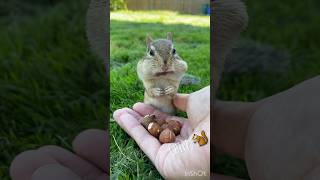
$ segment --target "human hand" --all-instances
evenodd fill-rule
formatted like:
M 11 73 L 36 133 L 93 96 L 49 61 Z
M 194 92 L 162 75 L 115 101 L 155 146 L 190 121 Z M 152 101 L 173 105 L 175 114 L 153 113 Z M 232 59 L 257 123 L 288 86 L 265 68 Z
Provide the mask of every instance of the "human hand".
M 320 179 L 320 158 L 319 154 L 320 150 L 319 141 L 320 133 L 319 129 L 320 123 L 319 119 L 320 115 L 319 106 L 320 98 L 319 94 L 320 84 L 320 76 L 318 76 L 296 85 L 289 89 L 256 102 L 245 102 L 215 101 L 214 107 L 213 126 L 213 137 L 212 141 L 215 147 L 221 151 L 228 154 L 245 160 L 248 171 L 251 179 L 283 179 L 298 180 Z
M 200 146 L 192 141 L 193 134 L 199 134 L 203 129 L 206 133 L 207 137 L 210 137 L 210 86 L 189 95 L 177 95 L 174 99 L 175 106 L 181 110 L 187 112 L 188 119 L 175 116 L 170 116 L 155 109 L 151 106 L 141 103 L 136 103 L 133 107 L 133 109 L 125 108 L 115 111 L 113 115 L 118 124 L 135 140 L 141 149 L 149 158 L 163 177 L 167 179 L 209 179 L 210 159 L 210 141 L 205 145 L 200 147 Z M 138 120 L 148 114 L 155 114 L 157 118 L 161 119 L 162 118 L 167 120 L 172 119 L 182 122 L 182 128 L 180 134 L 176 137 L 176 141 L 173 143 L 162 144 L 154 137 L 140 124 Z
M 57 180 L 55 179 L 64 180 L 78 180 L 82 179 L 103 180 L 108 179 L 109 163 L 107 159 L 108 152 L 107 147 L 107 132 L 103 130 L 90 129 L 82 132 L 75 138 L 72 144 L 74 153 L 60 147 L 51 145 L 41 147 L 35 150 L 29 150 L 17 155 L 11 164 L 10 171 L 10 175 L 13 180 L 24 180 L 28 179 L 37 180 Z

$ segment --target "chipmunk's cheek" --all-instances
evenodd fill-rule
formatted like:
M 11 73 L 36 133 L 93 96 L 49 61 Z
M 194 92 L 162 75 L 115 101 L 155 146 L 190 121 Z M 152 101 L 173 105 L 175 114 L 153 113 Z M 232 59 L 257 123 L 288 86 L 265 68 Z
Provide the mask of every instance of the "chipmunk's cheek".
M 183 61 L 182 61 L 175 63 L 175 67 L 174 65 L 176 71 L 179 72 L 185 72 L 187 69 L 187 64 Z
M 143 65 L 143 66 L 142 70 L 144 75 L 153 75 L 155 72 L 155 68 L 151 65 L 149 63 L 145 62 Z
M 155 68 L 152 69 L 151 72 L 153 76 L 157 76 L 157 73 L 161 71 L 160 69 L 155 67 Z

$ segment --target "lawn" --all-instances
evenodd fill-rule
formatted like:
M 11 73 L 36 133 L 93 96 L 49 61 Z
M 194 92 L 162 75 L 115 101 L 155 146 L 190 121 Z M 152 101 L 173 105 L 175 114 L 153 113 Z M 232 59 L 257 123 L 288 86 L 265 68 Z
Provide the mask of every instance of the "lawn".
M 138 80 L 136 72 L 136 65 L 139 59 L 143 57 L 146 51 L 146 46 L 145 42 L 146 34 L 149 33 L 154 39 L 161 38 L 165 38 L 167 32 L 172 32 L 175 45 L 177 52 L 189 65 L 188 73 L 201 79 L 201 84 L 182 86 L 179 92 L 190 93 L 210 84 L 210 24 L 208 16 L 199 16 L 183 15 L 172 12 L 161 11 L 139 12 L 111 12 L 111 29 L 110 33 L 111 37 L 110 49 L 111 53 L 111 71 L 110 75 L 111 81 L 111 115 L 117 108 L 130 107 L 135 103 L 143 100 L 144 89 L 141 82 Z M 111 119 L 110 122 L 110 130 L 111 146 L 110 150 L 111 160 L 111 172 L 112 178 L 129 179 L 161 179 L 161 177 L 148 159 L 133 140 Z
M 14 157 L 20 152 L 49 144 L 55 144 L 69 149 L 73 138 L 81 131 L 88 128 L 104 128 L 106 113 L 106 79 L 103 61 L 91 54 L 85 32 L 85 17 L 88 6 L 89 0 L 73 1 L 69 0 L 65 1 L 14 0 L 0 4 L 0 91 L 0 179 L 9 179 L 8 168 Z

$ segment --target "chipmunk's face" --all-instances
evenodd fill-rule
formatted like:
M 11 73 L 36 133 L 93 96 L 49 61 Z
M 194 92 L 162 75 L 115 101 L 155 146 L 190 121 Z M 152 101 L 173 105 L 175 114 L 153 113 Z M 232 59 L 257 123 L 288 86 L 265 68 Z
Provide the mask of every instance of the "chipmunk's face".
M 198 137 L 195 133 L 192 138 L 192 140 L 197 140 L 197 136 Z
M 147 43 L 146 62 L 149 66 L 150 73 L 156 76 L 160 76 L 168 74 L 176 73 L 185 72 L 187 68 L 187 66 L 186 62 L 181 59 L 178 55 L 176 50 L 173 45 L 171 33 L 168 33 L 168 35 L 167 39 L 161 39 L 155 40 L 153 41 L 149 35 L 147 38 Z

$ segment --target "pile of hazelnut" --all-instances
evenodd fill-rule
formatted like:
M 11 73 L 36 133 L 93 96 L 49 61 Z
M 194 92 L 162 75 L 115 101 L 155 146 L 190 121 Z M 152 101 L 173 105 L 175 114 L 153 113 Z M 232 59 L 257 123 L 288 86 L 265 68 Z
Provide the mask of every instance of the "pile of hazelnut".
M 155 115 L 153 114 L 151 115 L 147 115 L 143 117 L 139 120 L 142 125 L 146 128 L 151 135 L 157 138 L 158 138 L 161 143 L 170 143 L 175 142 L 175 139 L 178 134 L 179 136 L 182 126 L 182 125 L 179 121 L 171 120 L 166 121 L 163 119 L 157 119 Z

